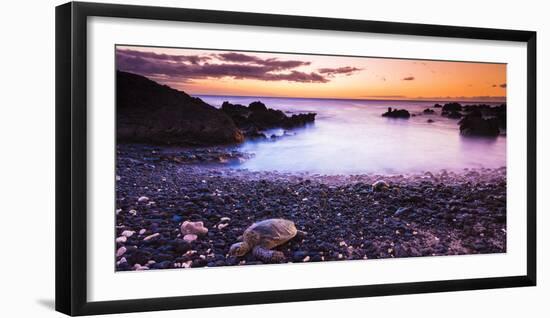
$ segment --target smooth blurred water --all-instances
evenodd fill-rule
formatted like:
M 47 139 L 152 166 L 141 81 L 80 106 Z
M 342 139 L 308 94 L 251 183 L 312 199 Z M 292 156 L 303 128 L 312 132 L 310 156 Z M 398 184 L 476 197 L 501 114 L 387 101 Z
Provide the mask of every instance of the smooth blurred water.
M 467 168 L 498 168 L 506 165 L 506 137 L 488 138 L 460 137 L 456 119 L 449 119 L 441 116 L 438 108 L 433 115 L 421 114 L 423 109 L 433 106 L 435 102 L 409 101 L 338 100 L 221 96 L 198 96 L 206 102 L 219 108 L 224 101 L 247 105 L 253 101 L 260 100 L 270 108 L 279 109 L 287 113 L 316 112 L 317 116 L 314 124 L 304 128 L 290 130 L 291 136 L 284 136 L 272 141 L 247 141 L 241 147 L 243 151 L 254 153 L 254 157 L 238 167 L 251 170 L 262 171 L 308 172 L 326 174 L 397 173 L 436 171 L 443 169 L 456 170 Z M 407 120 L 381 117 L 388 107 L 408 109 L 411 114 L 420 114 Z M 278 129 L 266 133 L 282 135 L 284 130 Z M 434 123 L 428 123 L 427 119 L 434 119 Z

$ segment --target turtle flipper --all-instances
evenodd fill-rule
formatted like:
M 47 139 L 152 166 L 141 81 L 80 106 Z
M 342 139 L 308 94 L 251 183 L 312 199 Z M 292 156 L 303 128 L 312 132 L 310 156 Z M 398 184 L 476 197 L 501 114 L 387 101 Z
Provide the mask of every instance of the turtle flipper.
M 267 263 L 277 262 L 281 262 L 285 260 L 285 257 L 283 253 L 279 251 L 276 251 L 270 250 L 260 246 L 256 246 L 253 250 L 253 255 L 260 260 Z

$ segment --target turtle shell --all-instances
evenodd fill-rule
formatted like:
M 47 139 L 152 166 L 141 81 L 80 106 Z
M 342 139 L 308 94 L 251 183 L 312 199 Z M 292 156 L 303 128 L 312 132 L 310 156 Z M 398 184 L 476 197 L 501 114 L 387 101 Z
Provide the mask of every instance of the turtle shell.
M 255 223 L 245 230 L 243 237 L 251 246 L 258 245 L 268 249 L 272 248 L 285 243 L 296 236 L 297 232 L 295 224 L 291 221 L 284 219 L 267 219 Z M 250 237 L 254 237 L 257 244 L 253 244 L 256 242 L 250 242 Z

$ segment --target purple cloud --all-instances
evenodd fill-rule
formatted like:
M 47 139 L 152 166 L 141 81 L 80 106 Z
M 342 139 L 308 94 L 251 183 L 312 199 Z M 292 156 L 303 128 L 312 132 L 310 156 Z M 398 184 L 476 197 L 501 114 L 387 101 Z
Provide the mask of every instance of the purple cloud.
M 161 53 L 162 54 L 151 52 L 146 52 L 128 49 L 117 49 L 117 55 L 124 55 L 149 59 L 154 60 L 168 61 L 175 62 L 189 62 L 192 64 L 198 64 L 199 62 L 203 62 L 211 59 L 211 57 L 203 55 L 172 55 Z
M 254 56 L 237 53 L 228 53 L 223 60 L 232 59 L 232 62 L 238 61 L 241 63 L 199 63 L 199 61 L 210 61 L 213 57 L 205 56 L 164 55 L 146 52 L 127 50 L 117 50 L 117 69 L 135 73 L 154 78 L 168 78 L 186 80 L 204 78 L 218 78 L 227 77 L 237 79 L 252 79 L 268 81 L 287 81 L 307 83 L 325 83 L 329 81 L 326 77 L 314 72 L 309 73 L 293 70 L 298 66 L 311 64 L 310 62 L 270 59 L 262 59 Z M 217 53 L 216 57 L 221 56 Z
M 222 61 L 226 62 L 239 63 L 247 63 L 269 67 L 270 67 L 274 70 L 286 70 L 296 68 L 302 66 L 310 65 L 312 63 L 307 61 L 289 60 L 281 60 L 274 58 L 267 59 L 263 59 L 253 55 L 246 54 L 233 52 L 225 53 L 217 54 L 216 57 Z
M 406 81 L 410 81 L 415 80 L 415 77 L 411 76 L 406 77 L 402 78 L 402 80 Z
M 330 76 L 337 74 L 341 74 L 350 75 L 354 73 L 363 69 L 354 67 L 348 66 L 344 66 L 346 67 L 330 68 L 322 68 L 318 69 L 318 72 L 322 74 L 326 74 Z

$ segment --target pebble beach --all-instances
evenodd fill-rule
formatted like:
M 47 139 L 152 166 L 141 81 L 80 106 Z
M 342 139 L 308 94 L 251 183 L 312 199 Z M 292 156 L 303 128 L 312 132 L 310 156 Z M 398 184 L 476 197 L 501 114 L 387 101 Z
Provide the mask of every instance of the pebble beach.
M 228 256 L 230 245 L 237 242 L 244 230 L 255 222 L 271 218 L 285 218 L 294 222 L 298 230 L 308 232 L 305 237 L 296 238 L 275 248 L 286 256 L 284 262 L 310 262 L 381 259 L 388 258 L 497 253 L 506 253 L 506 168 L 425 171 L 421 173 L 388 175 L 366 174 L 329 175 L 305 173 L 286 173 L 274 171 L 251 171 L 239 168 L 239 164 L 254 156 L 231 147 L 184 148 L 126 143 L 117 145 L 115 255 L 117 271 L 263 264 L 250 253 L 242 257 Z M 184 222 L 201 222 L 207 232 L 196 235 L 185 235 L 180 228 Z M 377 182 L 384 187 L 372 187 Z

